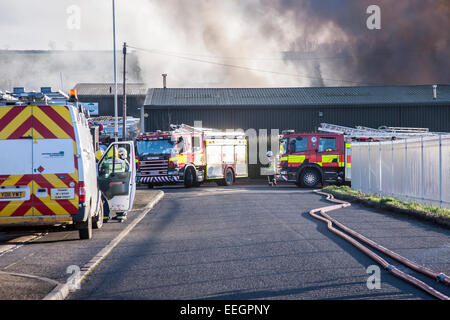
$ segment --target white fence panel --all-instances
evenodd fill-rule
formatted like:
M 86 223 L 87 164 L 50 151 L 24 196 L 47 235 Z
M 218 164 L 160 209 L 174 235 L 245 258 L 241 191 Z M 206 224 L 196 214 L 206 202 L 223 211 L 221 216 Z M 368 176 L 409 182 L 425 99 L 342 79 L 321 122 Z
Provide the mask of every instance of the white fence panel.
M 441 155 L 442 168 L 441 171 L 441 183 L 442 187 L 440 189 L 440 193 L 443 201 L 449 208 L 450 200 L 450 137 L 444 138 L 446 139 L 442 138 Z
M 369 188 L 374 193 L 381 194 L 381 173 L 380 169 L 381 161 L 380 157 L 381 157 L 380 151 L 378 143 L 369 143 L 369 178 L 370 184 Z
M 440 176 L 439 153 L 439 139 L 424 138 L 423 151 L 424 168 L 423 177 L 423 201 L 429 205 L 436 206 L 440 206 Z
M 407 141 L 407 150 L 405 166 L 407 169 L 406 175 L 403 177 L 406 181 L 406 189 L 405 196 L 412 199 L 422 198 L 421 195 L 422 182 L 421 163 L 421 142 L 415 139 L 413 140 Z
M 418 138 L 405 140 L 367 143 L 352 143 L 352 187 L 362 192 L 387 196 L 393 196 L 400 199 L 414 201 L 430 205 L 450 208 L 450 136 L 441 136 Z
M 380 144 L 381 154 L 380 152 L 381 157 L 381 191 L 386 194 L 393 194 L 394 192 L 393 188 L 394 184 L 394 173 L 393 150 L 393 143 L 388 143 Z

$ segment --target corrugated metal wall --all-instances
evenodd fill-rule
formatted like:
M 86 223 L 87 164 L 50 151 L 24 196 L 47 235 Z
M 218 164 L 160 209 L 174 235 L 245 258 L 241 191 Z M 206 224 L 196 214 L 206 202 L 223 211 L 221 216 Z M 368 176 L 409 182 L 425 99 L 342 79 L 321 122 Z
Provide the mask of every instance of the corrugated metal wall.
M 113 96 L 99 95 L 79 95 L 78 97 L 80 102 L 99 102 L 99 116 L 114 116 L 114 100 Z M 140 117 L 140 112 L 139 108 L 143 106 L 145 99 L 145 95 L 127 95 L 127 115 L 135 117 Z M 123 104 L 123 97 L 119 92 L 118 99 L 118 112 L 119 116 L 122 116 Z
M 315 132 L 322 121 L 324 122 L 353 127 L 359 125 L 376 128 L 382 125 L 393 126 L 426 127 L 433 131 L 450 132 L 450 106 L 363 106 L 357 107 L 335 106 L 326 106 L 324 107 L 305 107 L 241 108 L 216 108 L 212 109 L 196 108 L 170 109 L 152 109 L 146 108 L 145 112 L 149 115 L 145 124 L 146 131 L 163 130 L 169 129 L 169 124 L 183 124 L 193 125 L 195 121 L 201 120 L 203 127 L 221 129 L 277 129 L 281 130 L 292 129 L 301 132 Z M 249 165 L 249 178 L 260 178 L 260 164 L 256 165 Z
M 232 129 L 241 128 L 245 130 L 250 128 L 259 129 L 292 129 L 305 132 L 315 131 L 320 123 L 324 122 L 353 127 L 359 125 L 377 128 L 382 125 L 395 126 L 426 127 L 433 131 L 439 131 L 450 132 L 450 106 L 364 106 L 356 107 L 336 106 L 314 107 L 297 107 L 293 108 L 285 107 L 261 108 L 220 108 L 208 109 L 194 108 L 172 109 L 145 109 L 149 116 L 146 121 L 146 131 L 161 130 L 167 129 L 170 123 L 178 124 L 183 123 L 191 125 L 197 120 L 201 120 L 204 127 L 208 127 L 220 129 Z

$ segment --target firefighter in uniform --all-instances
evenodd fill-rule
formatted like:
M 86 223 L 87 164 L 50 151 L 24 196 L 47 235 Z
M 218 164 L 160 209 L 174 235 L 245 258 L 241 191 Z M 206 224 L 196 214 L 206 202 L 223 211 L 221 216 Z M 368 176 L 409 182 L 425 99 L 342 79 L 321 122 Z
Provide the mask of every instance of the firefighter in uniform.
M 270 171 L 270 175 L 268 175 L 268 180 L 269 186 L 274 186 L 278 183 L 276 183 L 275 174 L 276 169 L 275 164 L 275 158 L 272 151 L 268 151 L 267 154 L 267 156 L 269 161 L 268 170 Z

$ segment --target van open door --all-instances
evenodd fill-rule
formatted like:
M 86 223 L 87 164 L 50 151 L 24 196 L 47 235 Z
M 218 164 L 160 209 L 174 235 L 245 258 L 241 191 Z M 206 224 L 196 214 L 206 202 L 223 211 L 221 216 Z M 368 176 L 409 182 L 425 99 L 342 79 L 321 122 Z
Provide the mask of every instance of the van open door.
M 107 201 L 111 211 L 122 212 L 126 212 L 132 209 L 136 190 L 136 168 L 134 142 L 130 141 L 124 142 L 116 142 L 111 144 L 97 164 L 99 187 Z M 120 153 L 125 149 L 127 155 L 123 158 Z

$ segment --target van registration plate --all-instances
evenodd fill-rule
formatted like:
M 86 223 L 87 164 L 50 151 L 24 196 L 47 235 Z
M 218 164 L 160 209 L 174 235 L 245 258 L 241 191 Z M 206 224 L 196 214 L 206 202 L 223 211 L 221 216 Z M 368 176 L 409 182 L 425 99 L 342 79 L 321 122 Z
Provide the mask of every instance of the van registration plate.
M 51 192 L 51 200 L 64 200 L 75 199 L 75 192 L 74 188 L 53 188 L 49 191 Z
M 25 192 L 21 191 L 22 192 L 0 192 L 0 199 L 12 199 L 21 198 L 25 197 Z

